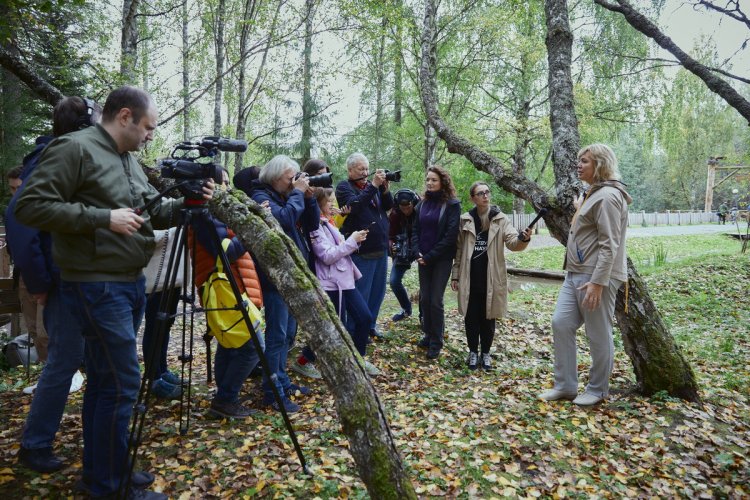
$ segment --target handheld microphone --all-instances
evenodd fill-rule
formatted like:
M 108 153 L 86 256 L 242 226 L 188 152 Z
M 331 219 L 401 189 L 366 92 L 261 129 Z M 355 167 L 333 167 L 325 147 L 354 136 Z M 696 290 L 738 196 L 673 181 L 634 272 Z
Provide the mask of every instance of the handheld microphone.
M 532 229 L 537 222 L 545 215 L 549 212 L 547 208 L 542 208 L 538 213 L 536 217 L 532 220 L 527 229 Z

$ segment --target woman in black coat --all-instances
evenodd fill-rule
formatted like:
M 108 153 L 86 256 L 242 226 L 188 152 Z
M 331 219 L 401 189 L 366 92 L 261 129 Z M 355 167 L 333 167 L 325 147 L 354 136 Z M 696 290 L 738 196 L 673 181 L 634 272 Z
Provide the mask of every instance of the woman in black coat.
M 437 359 L 443 346 L 444 326 L 444 304 L 443 297 L 451 273 L 452 263 L 455 254 L 461 209 L 452 180 L 447 170 L 438 166 L 432 166 L 427 169 L 425 180 L 426 190 L 423 199 L 415 209 L 417 214 L 414 235 L 417 242 L 413 247 L 418 249 L 418 263 L 420 290 L 420 305 L 423 315 L 422 330 L 424 335 L 418 346 L 428 349 L 427 359 Z

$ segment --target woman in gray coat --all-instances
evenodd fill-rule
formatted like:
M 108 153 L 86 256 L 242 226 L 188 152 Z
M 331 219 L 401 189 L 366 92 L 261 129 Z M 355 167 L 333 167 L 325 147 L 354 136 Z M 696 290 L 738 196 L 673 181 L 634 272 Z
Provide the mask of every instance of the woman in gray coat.
M 614 152 L 610 147 L 602 144 L 591 144 L 578 152 L 578 177 L 590 186 L 580 203 L 572 220 L 565 258 L 567 274 L 559 295 L 552 321 L 554 340 L 554 387 L 538 396 L 547 401 L 567 399 L 580 406 L 590 406 L 598 403 L 608 396 L 609 381 L 614 361 L 614 347 L 612 333 L 612 321 L 617 291 L 627 279 L 625 244 L 628 215 L 628 205 L 632 200 L 621 181 Z M 586 334 L 589 340 L 592 359 L 588 383 L 584 393 L 578 395 L 578 383 L 576 349 L 576 332 L 581 325 L 585 325 Z
M 458 305 L 460 314 L 464 316 L 469 355 L 467 363 L 470 370 L 476 370 L 479 362 L 479 348 L 481 340 L 481 367 L 486 370 L 491 370 L 490 351 L 493 342 L 495 327 L 495 319 L 502 317 L 507 309 L 507 277 L 504 253 L 504 248 L 514 251 L 524 250 L 530 241 L 532 229 L 528 229 L 519 233 L 500 209 L 490 204 L 491 191 L 485 182 L 475 182 L 470 189 L 470 195 L 475 207 L 460 217 L 457 250 L 452 271 L 451 289 L 458 292 Z

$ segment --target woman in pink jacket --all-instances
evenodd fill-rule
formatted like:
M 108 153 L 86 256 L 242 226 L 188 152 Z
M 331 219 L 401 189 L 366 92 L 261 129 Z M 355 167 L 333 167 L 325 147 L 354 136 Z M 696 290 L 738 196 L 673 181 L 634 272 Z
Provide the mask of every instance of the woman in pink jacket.
M 364 358 L 369 334 L 372 317 L 366 302 L 355 286 L 355 281 L 362 276 L 350 257 L 351 254 L 358 250 L 359 243 L 367 238 L 367 230 L 354 231 L 346 240 L 334 225 L 330 223 L 330 218 L 333 214 L 333 190 L 329 188 L 316 188 L 315 193 L 320 209 L 320 228 L 310 233 L 315 263 L 316 274 L 323 288 L 329 296 L 342 320 L 344 311 L 353 319 L 354 329 L 349 332 L 360 355 Z M 380 371 L 368 361 L 365 361 L 365 369 L 370 376 L 380 375 Z

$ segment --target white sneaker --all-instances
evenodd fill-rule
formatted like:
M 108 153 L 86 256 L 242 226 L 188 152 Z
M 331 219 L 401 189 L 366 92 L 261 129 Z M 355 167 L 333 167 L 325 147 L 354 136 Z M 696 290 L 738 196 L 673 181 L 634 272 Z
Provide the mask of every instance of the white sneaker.
M 573 400 L 577 398 L 577 393 L 565 393 L 561 391 L 554 389 L 550 389 L 538 395 L 540 399 L 547 401 L 554 401 L 563 399 L 568 400 Z
M 80 371 L 77 370 L 73 376 L 69 392 L 71 393 L 79 391 L 82 387 L 84 380 L 83 376 Z
M 33 394 L 37 386 L 37 384 L 34 384 L 34 385 L 24 388 L 22 392 L 25 394 L 29 394 L 27 395 Z
M 588 392 L 584 392 L 576 397 L 573 401 L 573 404 L 580 406 L 592 406 L 597 404 L 601 402 L 604 398 Z
M 367 360 L 365 360 L 365 370 L 368 375 L 372 377 L 381 375 L 381 371 L 374 365 Z

